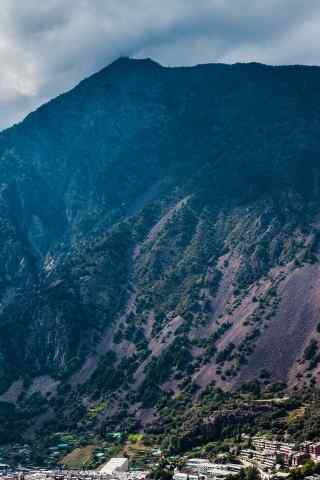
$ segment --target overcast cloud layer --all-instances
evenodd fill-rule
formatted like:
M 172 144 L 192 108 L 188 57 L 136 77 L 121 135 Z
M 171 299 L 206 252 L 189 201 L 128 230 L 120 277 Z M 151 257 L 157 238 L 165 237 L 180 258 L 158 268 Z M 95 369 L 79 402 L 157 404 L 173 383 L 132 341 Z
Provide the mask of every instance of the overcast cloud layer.
M 320 64 L 320 0 L 44 0 L 1 0 L 0 27 L 0 62 L 1 66 L 0 87 L 0 130 L 19 120 L 46 100 L 72 87 L 82 79 L 109 63 L 120 55 L 140 57 L 151 57 L 165 65 L 191 65 L 199 63 L 220 62 L 257 61 L 272 64 Z

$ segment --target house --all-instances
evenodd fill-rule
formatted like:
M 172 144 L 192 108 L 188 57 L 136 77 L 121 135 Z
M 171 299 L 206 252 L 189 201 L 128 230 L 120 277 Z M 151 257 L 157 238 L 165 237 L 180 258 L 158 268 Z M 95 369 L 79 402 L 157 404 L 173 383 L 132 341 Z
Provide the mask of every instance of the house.
M 312 443 L 309 447 L 309 453 L 311 456 L 318 457 L 320 456 L 320 442 L 316 443 Z
M 303 452 L 297 452 L 299 453 L 294 453 L 291 458 L 291 465 L 292 467 L 296 467 L 304 463 L 304 461 L 308 459 L 308 454 L 307 454 Z

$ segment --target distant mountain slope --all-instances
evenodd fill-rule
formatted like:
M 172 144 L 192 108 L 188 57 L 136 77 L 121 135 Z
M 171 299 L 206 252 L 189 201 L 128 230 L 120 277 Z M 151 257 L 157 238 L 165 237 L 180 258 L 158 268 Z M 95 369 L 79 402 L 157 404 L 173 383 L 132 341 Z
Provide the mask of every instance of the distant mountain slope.
M 59 425 L 86 429 L 97 428 L 109 422 L 120 422 L 130 413 L 133 423 L 152 424 L 164 402 L 173 394 L 197 397 L 199 390 L 215 385 L 229 390 L 257 377 L 264 383 L 279 381 L 298 386 L 316 383 L 320 372 L 319 230 L 320 182 L 320 69 L 315 67 L 270 67 L 258 64 L 206 65 L 189 68 L 165 68 L 149 60 L 120 59 L 68 92 L 38 109 L 20 124 L 0 134 L 0 384 L 3 401 L 16 404 L 18 422 L 23 418 L 23 427 L 59 429 Z M 94 420 L 88 417 L 88 406 L 107 401 Z

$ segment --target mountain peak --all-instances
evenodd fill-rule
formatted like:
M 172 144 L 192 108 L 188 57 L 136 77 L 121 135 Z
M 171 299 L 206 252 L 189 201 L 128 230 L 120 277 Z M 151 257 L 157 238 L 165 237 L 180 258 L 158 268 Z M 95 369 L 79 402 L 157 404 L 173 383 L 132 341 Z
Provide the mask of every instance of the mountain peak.
M 152 59 L 148 57 L 146 58 L 134 58 L 127 56 L 120 56 L 107 66 L 106 68 L 110 67 L 127 66 L 135 66 L 139 65 L 148 66 L 146 65 L 161 67 L 161 65 Z

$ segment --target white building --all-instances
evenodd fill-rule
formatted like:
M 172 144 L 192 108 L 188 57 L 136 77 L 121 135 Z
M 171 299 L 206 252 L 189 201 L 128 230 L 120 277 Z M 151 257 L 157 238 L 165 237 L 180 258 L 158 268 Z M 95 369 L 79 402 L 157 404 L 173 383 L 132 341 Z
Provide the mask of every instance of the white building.
M 100 470 L 100 473 L 106 475 L 112 475 L 117 472 L 127 472 L 128 470 L 128 459 L 124 457 L 122 458 L 112 458 L 105 464 L 104 464 Z
M 242 466 L 237 464 L 222 464 L 212 463 L 207 459 L 189 459 L 185 465 L 185 469 L 189 472 L 197 473 L 197 474 L 212 478 L 212 479 L 217 480 L 223 479 L 232 475 L 238 474 L 242 468 Z
M 176 472 L 173 477 L 173 480 L 188 480 L 188 474 L 180 472 Z

